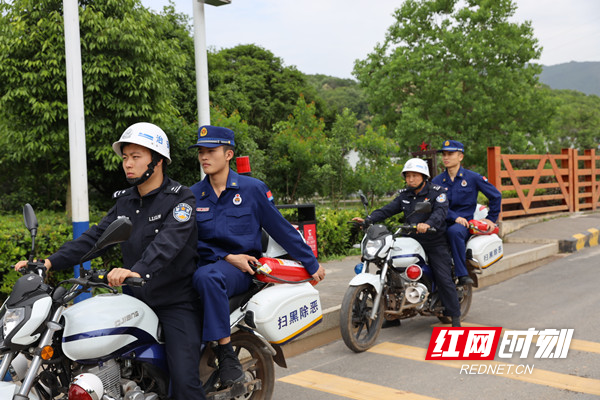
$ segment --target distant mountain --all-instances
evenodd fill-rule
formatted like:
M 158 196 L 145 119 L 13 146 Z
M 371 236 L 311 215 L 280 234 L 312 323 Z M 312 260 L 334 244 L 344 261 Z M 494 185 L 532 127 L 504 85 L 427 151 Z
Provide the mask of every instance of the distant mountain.
M 567 89 L 576 90 L 589 95 L 591 94 L 600 96 L 600 62 L 572 62 L 568 63 L 560 64 L 549 66 L 543 66 L 543 70 L 539 77 L 540 81 L 553 89 Z

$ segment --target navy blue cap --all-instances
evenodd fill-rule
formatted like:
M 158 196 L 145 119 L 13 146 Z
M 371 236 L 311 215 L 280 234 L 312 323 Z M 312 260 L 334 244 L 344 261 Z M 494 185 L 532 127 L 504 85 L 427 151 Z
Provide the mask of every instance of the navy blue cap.
M 208 125 L 203 125 L 198 130 L 198 138 L 196 143 L 188 148 L 203 147 L 212 148 L 220 146 L 225 145 L 235 146 L 234 137 L 234 132 L 227 128 Z
M 459 151 L 464 153 L 464 145 L 461 143 L 457 141 L 453 140 L 446 140 L 443 144 L 441 149 L 436 152 L 440 152 L 447 151 L 454 152 Z

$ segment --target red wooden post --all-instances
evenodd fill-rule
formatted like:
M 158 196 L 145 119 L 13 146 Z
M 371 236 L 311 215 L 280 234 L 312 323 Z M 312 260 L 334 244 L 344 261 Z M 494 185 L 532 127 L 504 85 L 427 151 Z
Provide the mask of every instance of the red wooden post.
M 488 147 L 487 152 L 488 174 L 488 178 L 489 182 L 501 191 L 501 184 L 502 186 L 500 174 L 501 170 L 501 147 L 496 146 L 494 147 Z M 502 219 L 502 204 L 501 209 L 498 219 L 500 222 Z

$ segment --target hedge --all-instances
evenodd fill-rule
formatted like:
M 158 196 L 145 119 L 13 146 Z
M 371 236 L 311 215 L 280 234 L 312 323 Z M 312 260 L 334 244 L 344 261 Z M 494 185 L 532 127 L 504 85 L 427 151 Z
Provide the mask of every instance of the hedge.
M 20 276 L 12 267 L 16 262 L 27 258 L 31 249 L 31 236 L 25 226 L 23 216 L 19 214 L 0 215 L 0 276 L 1 280 L 0 293 L 0 299 L 4 300 L 11 291 L 14 284 Z M 72 225 L 66 214 L 48 211 L 35 212 L 38 220 L 38 229 L 36 239 L 36 255 L 42 258 L 52 254 L 65 242 L 72 239 Z M 115 251 L 106 253 L 102 259 L 92 260 L 93 267 L 106 267 L 105 263 L 110 263 L 115 266 L 120 266 L 120 259 Z M 49 283 L 54 284 L 73 275 L 73 269 L 62 271 L 50 271 L 48 275 Z M 100 220 L 100 215 L 90 215 L 91 224 Z
M 362 234 L 356 227 L 348 223 L 354 217 L 364 217 L 362 209 L 348 209 L 338 210 L 325 207 L 316 207 L 318 255 L 321 261 L 334 257 L 340 257 L 359 252 L 351 247 L 362 239 Z M 26 259 L 31 248 L 30 234 L 25 227 L 22 214 L 16 215 L 0 215 L 0 275 L 3 283 L 0 289 L 0 299 L 4 299 L 10 293 L 15 282 L 20 275 L 11 267 L 18 261 Z M 36 254 L 40 257 L 45 257 L 56 251 L 65 242 L 72 239 L 72 226 L 68 219 L 66 214 L 48 211 L 37 212 L 39 226 L 36 241 Z M 121 266 L 120 256 L 118 247 L 92 262 L 93 267 L 101 266 L 106 268 Z M 49 281 L 54 284 L 72 275 L 72 269 L 62 271 L 49 271 Z M 294 209 L 283 209 L 283 214 L 291 221 L 295 221 Z M 98 222 L 103 214 L 99 213 L 90 217 L 91 224 Z M 391 218 L 386 222 L 392 226 L 397 223 L 398 218 Z

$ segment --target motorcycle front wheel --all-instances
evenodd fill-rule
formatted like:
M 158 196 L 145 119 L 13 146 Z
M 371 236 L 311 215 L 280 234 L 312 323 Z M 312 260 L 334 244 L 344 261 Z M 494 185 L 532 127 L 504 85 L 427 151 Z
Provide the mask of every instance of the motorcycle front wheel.
M 271 400 L 274 388 L 275 380 L 274 362 L 271 354 L 264 350 L 264 345 L 259 338 L 248 332 L 239 331 L 231 336 L 231 344 L 241 364 L 246 376 L 246 382 L 260 380 L 260 389 L 254 390 L 249 393 L 235 397 L 236 400 Z M 208 360 L 201 362 L 201 378 L 205 382 L 212 379 L 207 376 L 216 374 L 217 364 L 216 356 L 210 351 Z M 211 397 L 209 388 L 208 398 L 212 398 Z
M 460 308 L 461 314 L 460 318 L 462 322 L 466 316 L 470 308 L 472 300 L 472 285 L 462 285 L 457 287 L 457 292 Z M 448 324 L 452 324 L 452 319 L 448 316 L 437 316 L 441 323 Z
M 364 284 L 359 286 L 352 286 L 348 288 L 342 302 L 340 314 L 340 328 L 342 337 L 347 347 L 356 352 L 362 352 L 368 349 L 373 345 L 379 334 L 384 319 L 383 314 L 384 304 L 383 297 L 379 305 L 375 319 L 371 319 L 370 315 L 373 308 L 375 298 L 377 293 L 374 287 L 368 284 Z

